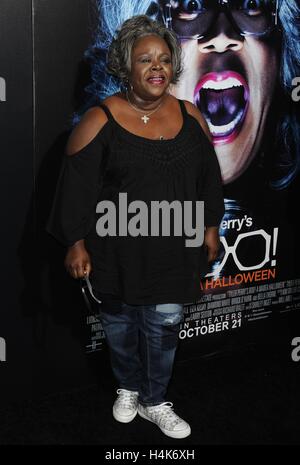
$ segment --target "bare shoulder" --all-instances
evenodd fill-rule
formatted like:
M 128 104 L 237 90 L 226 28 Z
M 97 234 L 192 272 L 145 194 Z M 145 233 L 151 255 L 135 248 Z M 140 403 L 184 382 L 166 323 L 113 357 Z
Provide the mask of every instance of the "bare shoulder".
M 120 93 L 122 92 L 118 92 L 114 94 L 105 98 L 102 102 L 104 104 L 110 109 L 114 110 L 118 110 L 118 109 L 126 100 L 122 94 Z
M 104 111 L 101 107 L 95 106 L 90 108 L 85 112 L 81 118 L 80 122 L 75 127 L 70 135 L 66 145 L 65 153 L 68 155 L 74 155 L 90 143 L 101 130 L 104 126 L 108 119 Z
M 196 106 L 192 103 L 189 101 L 185 100 L 182 102 L 184 102 L 187 112 L 197 120 L 201 126 L 210 141 L 212 142 L 212 138 L 209 129 L 208 125 L 205 119 L 202 114 Z

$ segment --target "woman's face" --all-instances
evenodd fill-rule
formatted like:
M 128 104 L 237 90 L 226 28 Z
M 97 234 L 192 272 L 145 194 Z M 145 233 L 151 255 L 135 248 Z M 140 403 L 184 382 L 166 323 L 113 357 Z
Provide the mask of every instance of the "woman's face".
M 214 25 L 209 38 L 200 40 L 190 39 L 182 41 L 184 72 L 180 81 L 172 91 L 177 98 L 186 99 L 193 102 L 198 106 L 208 123 L 213 139 L 221 170 L 224 183 L 230 183 L 239 177 L 246 169 L 256 154 L 260 146 L 265 128 L 266 119 L 272 98 L 279 66 L 276 49 L 269 41 L 256 38 L 252 36 L 241 36 L 232 26 L 224 12 L 220 12 L 217 20 Z
M 131 57 L 131 70 L 129 79 L 135 94 L 141 99 L 147 101 L 158 99 L 164 94 L 169 85 L 173 75 L 172 68 L 171 52 L 166 42 L 161 38 L 155 35 L 149 35 L 137 39 L 132 50 Z

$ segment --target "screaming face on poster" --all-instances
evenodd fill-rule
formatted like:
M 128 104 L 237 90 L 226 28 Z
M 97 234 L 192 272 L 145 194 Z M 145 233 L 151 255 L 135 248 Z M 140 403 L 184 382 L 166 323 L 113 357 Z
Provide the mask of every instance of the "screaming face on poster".
M 108 95 L 119 90 L 118 85 L 106 71 L 106 48 L 118 27 L 126 19 L 134 15 L 146 14 L 163 22 L 176 33 L 183 50 L 184 73 L 179 83 L 170 88 L 170 92 L 178 98 L 188 100 L 196 104 L 206 119 L 212 135 L 223 178 L 226 210 L 221 226 L 221 248 L 219 257 L 206 277 L 222 283 L 234 282 L 233 277 L 237 274 L 245 276 L 245 281 L 241 280 L 237 284 L 242 287 L 247 281 L 288 279 L 294 277 L 296 272 L 292 265 L 295 249 L 294 232 L 287 213 L 287 200 L 288 192 L 298 173 L 300 153 L 300 133 L 297 103 L 291 99 L 293 78 L 300 75 L 299 45 L 300 41 L 300 31 L 297 19 L 300 14 L 300 0 L 141 0 L 96 0 L 99 27 L 94 42 L 86 52 L 86 56 L 91 62 L 92 82 L 86 89 L 88 97 L 83 111 Z M 79 112 L 73 116 L 75 124 L 81 116 Z

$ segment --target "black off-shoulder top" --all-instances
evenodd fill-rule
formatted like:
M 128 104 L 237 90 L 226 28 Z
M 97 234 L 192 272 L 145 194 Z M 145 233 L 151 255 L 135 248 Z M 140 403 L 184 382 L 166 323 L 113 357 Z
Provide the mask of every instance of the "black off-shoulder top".
M 127 195 L 127 205 L 136 200 L 142 201 L 151 209 L 151 202 L 164 200 L 170 203 L 175 200 L 184 201 L 204 200 L 204 226 L 219 226 L 224 212 L 223 190 L 219 165 L 214 148 L 196 119 L 187 112 L 183 101 L 179 100 L 183 118 L 183 125 L 176 137 L 168 140 L 153 140 L 136 135 L 128 131 L 119 124 L 105 105 L 100 105 L 107 114 L 108 120 L 92 141 L 72 156 L 64 155 L 51 213 L 47 223 L 47 231 L 67 247 L 81 239 L 85 239 L 85 244 L 91 258 L 92 270 L 90 277 L 93 288 L 100 293 L 108 293 L 129 304 L 140 305 L 170 303 L 194 303 L 202 296 L 200 280 L 209 270 L 204 246 L 187 247 L 185 241 L 188 237 L 184 233 L 180 236 L 168 235 L 151 236 L 150 231 L 148 236 L 119 236 L 106 235 L 102 237 L 98 234 L 97 225 L 101 216 L 97 207 L 100 201 L 107 200 L 113 202 L 116 208 L 116 219 L 119 219 L 119 192 Z M 135 215 L 126 212 L 128 221 Z

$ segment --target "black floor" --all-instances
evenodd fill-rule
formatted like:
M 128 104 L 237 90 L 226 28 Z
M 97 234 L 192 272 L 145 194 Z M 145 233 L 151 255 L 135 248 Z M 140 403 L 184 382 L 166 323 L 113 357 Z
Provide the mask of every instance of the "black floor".
M 110 373 L 103 374 L 103 379 L 96 384 L 86 388 L 49 396 L 38 401 L 11 405 L 9 409 L 0 411 L 0 444 L 5 445 L 17 444 L 23 445 L 157 445 L 180 448 L 193 445 L 300 444 L 300 362 L 293 362 L 289 351 L 281 347 L 251 347 L 228 355 L 204 358 L 177 363 L 167 399 L 173 402 L 177 413 L 191 423 L 192 435 L 184 440 L 175 440 L 165 437 L 156 426 L 138 417 L 129 424 L 120 424 L 113 419 L 111 413 L 112 404 L 115 397 L 114 386 Z

